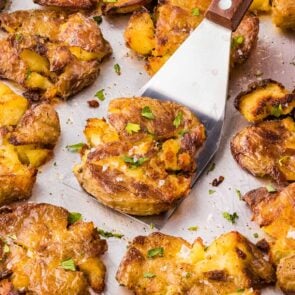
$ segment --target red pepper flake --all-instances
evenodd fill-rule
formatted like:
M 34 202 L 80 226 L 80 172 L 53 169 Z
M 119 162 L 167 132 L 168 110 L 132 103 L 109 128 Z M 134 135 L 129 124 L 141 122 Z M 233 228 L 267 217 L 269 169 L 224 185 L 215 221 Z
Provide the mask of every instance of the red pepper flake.
M 89 106 L 89 107 L 94 108 L 98 108 L 99 106 L 99 102 L 96 100 L 91 100 L 87 101 L 87 102 Z
M 220 185 L 224 180 L 224 178 L 225 177 L 221 176 L 217 179 L 216 177 L 212 182 L 212 186 L 216 187 Z

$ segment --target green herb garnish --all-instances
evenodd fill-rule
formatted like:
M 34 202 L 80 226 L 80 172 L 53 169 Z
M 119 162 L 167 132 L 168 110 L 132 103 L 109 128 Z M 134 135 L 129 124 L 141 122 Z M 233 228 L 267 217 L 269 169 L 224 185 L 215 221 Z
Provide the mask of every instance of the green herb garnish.
M 22 40 L 23 36 L 22 34 L 16 34 L 15 36 L 15 40 L 19 42 L 20 41 Z
M 75 261 L 74 263 L 73 259 L 70 258 L 70 259 L 65 260 L 61 262 L 61 267 L 66 270 L 76 271 Z
M 268 184 L 266 187 L 267 191 L 270 193 L 272 193 L 277 192 L 276 188 L 274 188 L 272 184 Z
M 66 147 L 68 150 L 69 151 L 74 153 L 79 152 L 80 152 L 83 147 L 85 144 L 83 143 L 76 143 L 78 144 L 68 145 Z
M 131 123 L 127 123 L 127 124 L 125 128 L 125 131 L 126 129 L 127 133 L 132 134 L 133 132 L 136 133 L 140 131 L 140 129 L 141 129 L 139 124 Z
M 278 118 L 279 117 L 281 116 L 283 111 L 282 109 L 282 105 L 280 104 L 276 106 L 272 106 L 271 111 L 271 115 Z
M 153 278 L 157 276 L 153 273 L 147 272 L 145 272 L 143 276 L 145 277 L 143 278 Z
M 97 230 L 100 236 L 107 238 L 111 238 L 112 237 L 120 239 L 125 236 L 122 234 L 110 232 L 108 232 L 98 228 Z
M 26 80 L 29 79 L 32 73 L 32 72 L 29 68 L 26 73 L 26 77 L 25 78 Z
M 75 223 L 76 222 L 81 220 L 82 218 L 82 214 L 77 212 L 70 212 L 68 216 L 68 223 L 71 224 Z
M 258 233 L 255 233 L 253 234 L 254 238 L 258 238 L 259 237 Z
M 208 192 L 209 194 L 210 195 L 211 195 L 215 193 L 216 191 L 211 189 L 210 188 Z
M 114 67 L 114 71 L 115 69 L 116 74 L 121 75 L 121 68 L 119 64 L 115 64 Z
M 195 16 L 200 16 L 200 9 L 196 7 L 197 8 L 193 8 L 192 11 L 192 15 Z
M 207 173 L 207 175 L 215 169 L 216 165 L 214 162 L 212 162 L 209 167 Z
M 183 118 L 183 114 L 182 112 L 178 112 L 178 113 L 173 122 L 173 125 L 177 128 L 179 127 L 182 122 Z
M 93 19 L 98 25 L 102 23 L 102 17 L 100 16 L 93 16 Z
M 104 89 L 102 89 L 96 92 L 95 97 L 99 99 L 100 101 L 104 101 L 105 99 Z
M 149 250 L 148 249 L 147 256 L 148 258 L 163 257 L 164 253 L 164 248 L 162 247 L 156 247 L 158 248 L 153 248 Z
M 192 226 L 187 228 L 189 229 L 187 230 L 192 231 L 197 231 L 198 230 L 198 226 Z
M 141 116 L 142 116 L 148 119 L 152 120 L 154 119 L 154 115 L 151 110 L 149 106 L 145 106 L 142 110 L 141 112 Z
M 240 35 L 240 36 L 233 37 L 232 40 L 232 48 L 237 48 L 238 46 L 243 44 L 245 39 L 244 36 Z
M 227 212 L 223 212 L 223 217 L 227 220 L 233 224 L 235 224 L 237 219 L 239 218 L 238 214 L 235 212 L 232 214 L 231 214 Z
M 236 193 L 240 200 L 242 199 L 242 194 L 240 190 L 236 189 L 235 188 Z
M 144 157 L 138 158 L 125 156 L 124 159 L 125 163 L 126 163 L 133 165 L 131 166 L 138 167 L 144 164 L 144 162 L 148 161 L 150 159 L 146 157 Z

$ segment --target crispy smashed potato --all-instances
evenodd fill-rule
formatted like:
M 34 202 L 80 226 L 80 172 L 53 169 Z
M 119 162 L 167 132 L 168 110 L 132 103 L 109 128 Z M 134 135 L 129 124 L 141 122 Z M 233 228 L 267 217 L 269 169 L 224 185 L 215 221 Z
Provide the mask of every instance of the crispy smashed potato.
M 112 52 L 108 43 L 103 37 L 99 28 L 95 21 L 79 13 L 67 14 L 61 11 L 49 10 L 32 10 L 30 11 L 18 11 L 11 13 L 4 13 L 0 15 L 0 25 L 3 30 L 9 33 L 5 39 L 0 40 L 0 77 L 14 81 L 23 86 L 27 90 L 24 95 L 33 101 L 46 100 L 51 100 L 56 97 L 66 99 L 80 91 L 94 82 L 99 73 L 100 61 Z
M 271 9 L 270 1 L 268 0 L 254 0 L 250 7 L 250 10 L 253 11 L 265 12 L 269 12 Z
M 257 294 L 256 291 L 264 285 L 273 283 L 275 279 L 275 274 L 271 264 L 265 258 L 263 253 L 244 237 L 237 232 L 229 232 L 219 237 L 207 247 L 203 244 L 202 239 L 198 238 L 192 245 L 183 239 L 158 233 L 154 233 L 146 237 L 142 236 L 136 237 L 129 247 L 119 267 L 116 278 L 119 283 L 131 290 L 137 295 L 154 294 L 174 294 L 207 295 L 218 294 L 222 295 L 235 294 Z
M 151 0 L 120 0 L 112 2 L 102 1 L 101 7 L 103 14 L 107 15 L 118 14 L 126 14 L 138 10 L 136 9 L 141 9 L 141 7 L 143 7 L 151 3 L 153 1 Z
M 295 181 L 295 158 L 294 154 L 295 148 L 295 121 L 290 117 L 280 120 L 268 121 L 262 122 L 252 126 L 246 127 L 235 135 L 231 142 L 231 151 L 234 158 L 240 166 L 255 176 L 262 177 L 269 176 L 278 183 L 284 184 L 289 181 Z
M 146 98 L 124 98 L 111 101 L 109 108 L 109 124 L 103 119 L 89 119 L 84 132 L 90 149 L 84 154 L 81 164 L 75 166 L 74 172 L 79 182 L 84 189 L 104 204 L 117 210 L 135 215 L 149 215 L 158 214 L 169 209 L 174 206 L 175 202 L 189 193 L 192 177 L 196 169 L 195 161 L 196 153 L 205 140 L 205 128 L 187 108 L 175 103 L 162 101 Z
M 198 26 L 203 19 L 205 12 L 211 1 L 209 0 L 166 0 L 164 1 L 159 1 L 159 5 L 156 8 L 153 16 L 148 10 L 142 8 L 135 12 L 131 17 L 125 32 L 125 39 L 127 46 L 136 53 L 147 57 L 146 69 L 151 76 L 156 73 L 160 68 L 176 50 L 183 41 L 189 36 L 190 32 Z M 248 57 L 258 38 L 259 22 L 258 18 L 252 15 L 247 14 L 237 30 L 233 35 L 233 41 L 231 63 L 233 65 L 244 62 Z
M 61 7 L 75 9 L 92 9 L 96 7 L 99 1 L 100 0 L 33 0 L 34 2 L 35 3 L 40 5 L 47 6 Z
M 264 80 L 250 84 L 247 90 L 241 93 L 236 97 L 235 101 L 235 105 L 236 109 L 240 111 L 247 121 L 254 123 L 259 122 L 271 116 L 275 117 L 279 117 L 282 115 L 286 115 L 292 112 L 295 106 L 295 94 L 285 89 L 284 85 L 272 80 L 268 79 Z
M 25 204 L 4 207 L 0 208 L 0 291 L 1 295 L 18 294 L 41 294 L 72 295 L 89 294 L 89 287 L 98 292 L 102 292 L 104 287 L 105 267 L 100 258 L 107 249 L 106 240 L 101 240 L 97 231 L 92 222 L 77 221 L 72 224 L 68 210 L 48 204 Z
M 295 1 L 293 0 L 272 0 L 272 18 L 275 25 L 282 28 L 283 29 L 290 29 L 295 30 Z
M 33 186 L 36 179 L 37 168 L 43 164 L 51 158 L 53 153 L 53 149 L 60 135 L 60 125 L 58 115 L 52 106 L 46 103 L 30 106 L 27 99 L 14 93 L 9 87 L 0 82 L 0 177 L 2 184 L 0 190 L 0 205 L 6 204 L 15 200 L 28 199 L 31 195 Z
M 277 275 L 278 283 L 282 290 L 287 294 L 295 294 L 295 205 L 295 184 L 291 184 L 283 189 L 271 193 L 265 188 L 260 188 L 249 192 L 243 197 L 250 207 L 253 212 L 253 220 L 259 224 L 265 232 L 269 235 L 268 242 L 270 246 L 270 256 L 272 261 L 277 267 Z

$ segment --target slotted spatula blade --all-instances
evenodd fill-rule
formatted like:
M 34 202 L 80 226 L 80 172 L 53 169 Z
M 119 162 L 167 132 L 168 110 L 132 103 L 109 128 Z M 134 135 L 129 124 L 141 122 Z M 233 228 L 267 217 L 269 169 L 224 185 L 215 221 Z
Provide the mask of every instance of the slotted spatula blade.
M 232 31 L 235 30 L 252 1 L 250 0 L 214 0 L 211 5 L 204 20 L 157 73 L 139 92 L 138 95 L 167 100 L 172 100 L 188 107 L 194 112 L 206 127 L 207 135 L 207 140 L 199 156 L 196 176 L 193 182 L 194 183 L 202 172 L 219 147 L 224 119 L 225 106 L 227 97 L 230 58 L 231 40 Z M 147 217 L 140 217 L 140 220 L 149 223 L 153 223 L 160 229 L 173 212 L 175 208 L 168 212 L 159 216 Z

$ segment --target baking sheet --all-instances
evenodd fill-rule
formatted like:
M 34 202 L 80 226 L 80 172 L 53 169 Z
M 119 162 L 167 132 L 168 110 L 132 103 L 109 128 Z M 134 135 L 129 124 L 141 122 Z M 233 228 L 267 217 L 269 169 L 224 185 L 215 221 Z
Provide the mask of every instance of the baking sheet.
M 109 249 L 103 260 L 107 268 L 106 288 L 104 294 L 110 295 L 131 294 L 127 290 L 119 286 L 115 279 L 115 273 L 129 241 L 137 235 L 145 235 L 154 231 L 149 226 L 100 205 L 97 201 L 80 190 L 71 171 L 72 166 L 79 161 L 79 155 L 68 152 L 65 146 L 84 141 L 83 130 L 87 118 L 105 116 L 110 99 L 125 96 L 133 96 L 149 78 L 143 69 L 144 61 L 137 58 L 125 47 L 122 33 L 129 17 L 124 17 L 104 19 L 101 26 L 105 37 L 111 44 L 114 52 L 112 57 L 103 64 L 101 74 L 94 85 L 77 95 L 67 103 L 62 103 L 57 107 L 62 125 L 62 134 L 58 144 L 55 149 L 55 157 L 40 169 L 31 201 L 38 202 L 45 202 L 65 207 L 69 210 L 81 212 L 85 220 L 93 220 L 97 226 L 106 230 L 112 230 L 124 234 L 124 239 L 108 239 Z M 205 242 L 210 242 L 216 237 L 225 232 L 232 230 L 238 230 L 254 242 L 264 236 L 257 226 L 251 222 L 251 214 L 245 203 L 239 200 L 235 190 L 238 189 L 243 193 L 269 182 L 257 179 L 243 171 L 235 162 L 231 156 L 229 147 L 230 139 L 235 133 L 247 124 L 238 112 L 233 108 L 233 98 L 252 81 L 264 78 L 271 78 L 281 82 L 290 89 L 294 88 L 295 82 L 295 53 L 295 35 L 283 33 L 272 25 L 268 16 L 262 16 L 261 22 L 258 46 L 248 62 L 243 66 L 232 71 L 229 93 L 230 98 L 227 104 L 224 134 L 219 151 L 214 158 L 216 165 L 215 170 L 208 174 L 204 174 L 197 182 L 189 195 L 162 229 L 164 233 L 180 236 L 191 242 L 198 236 L 202 237 Z M 92 109 L 88 107 L 87 100 L 92 99 L 97 90 L 104 88 L 107 100 L 100 103 L 99 109 Z M 36 6 L 29 0 L 14 0 L 8 10 L 28 9 Z M 236 225 L 232 225 L 221 216 L 223 211 L 236 212 L 240 215 Z M 212 188 L 211 183 L 213 179 L 222 175 L 226 178 L 219 187 L 213 189 L 217 192 L 209 196 L 208 190 Z M 263 290 L 262 294 L 283 294 L 278 290 L 271 288 Z M 121 77 L 116 74 L 112 66 L 117 63 L 121 65 Z M 191 232 L 187 228 L 196 225 L 200 229 L 196 232 Z M 254 233 L 260 234 L 258 239 L 253 238 Z M 14 87 L 17 92 L 22 91 Z

